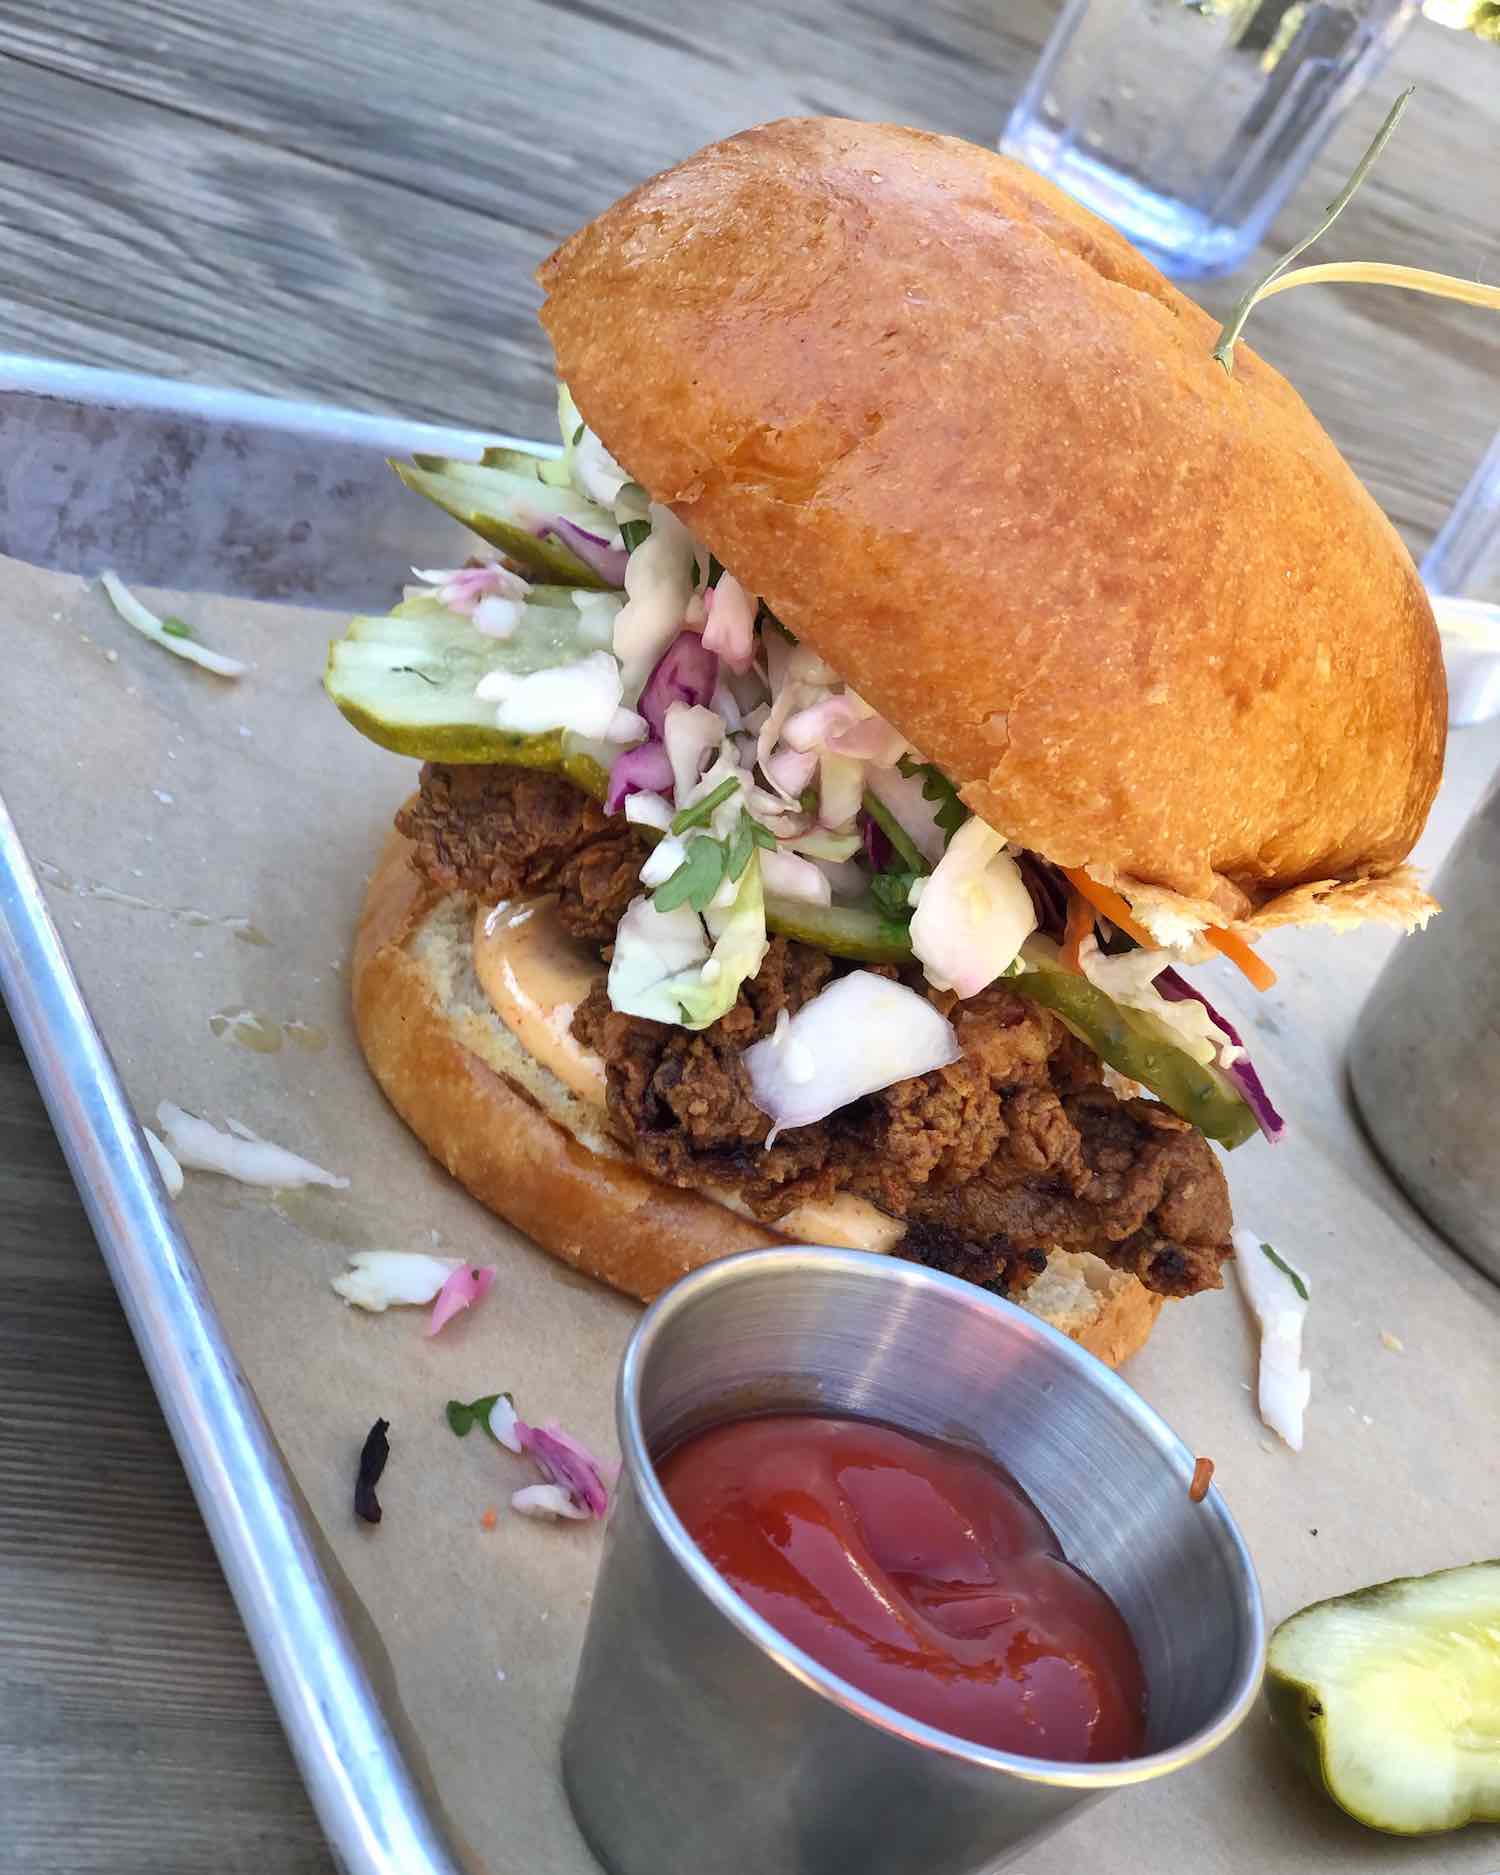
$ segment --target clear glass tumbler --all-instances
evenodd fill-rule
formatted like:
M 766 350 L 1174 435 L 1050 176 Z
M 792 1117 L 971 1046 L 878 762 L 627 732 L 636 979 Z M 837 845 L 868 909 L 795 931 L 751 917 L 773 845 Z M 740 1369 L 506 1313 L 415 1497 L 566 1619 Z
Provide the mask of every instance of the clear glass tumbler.
M 1462 727 L 1500 716 L 1500 435 L 1496 436 L 1420 566 L 1421 577 L 1429 592 L 1442 636 L 1449 686 L 1450 726 Z
M 1419 10 L 1418 0 L 1069 0 L 1001 139 L 1001 148 L 1050 177 L 1083 204 L 1110 221 L 1170 275 L 1202 279 L 1241 266 L 1358 91 L 1376 74 Z

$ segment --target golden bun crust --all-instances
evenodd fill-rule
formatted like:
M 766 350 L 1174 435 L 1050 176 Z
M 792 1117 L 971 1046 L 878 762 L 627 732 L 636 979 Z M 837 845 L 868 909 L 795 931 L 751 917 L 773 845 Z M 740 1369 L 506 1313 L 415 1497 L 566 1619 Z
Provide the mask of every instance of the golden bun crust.
M 625 467 L 958 783 L 967 804 L 1006 835 L 1060 863 L 1185 894 L 1236 920 L 1286 888 L 1387 874 L 1415 842 L 1440 778 L 1447 706 L 1432 611 L 1400 539 L 1290 385 L 1243 344 L 1230 378 L 1210 355 L 1219 328 L 1112 230 L 1020 164 L 954 138 L 838 119 L 795 119 L 741 133 L 643 185 L 561 246 L 540 270 L 544 324 L 579 410 Z
M 442 900 L 409 864 L 410 844 L 393 833 L 371 878 L 356 937 L 352 974 L 355 1027 L 369 1066 L 396 1111 L 440 1163 L 478 1200 L 567 1264 L 642 1300 L 649 1300 L 691 1269 L 731 1253 L 784 1241 L 776 1233 L 693 1194 L 657 1182 L 623 1158 L 609 1158 L 583 1144 L 549 1116 L 521 1075 L 498 1071 L 461 1039 L 461 1021 L 442 997 L 440 975 L 414 944 Z
M 735 1252 L 787 1242 L 783 1236 L 714 1200 L 662 1184 L 637 1168 L 601 1129 L 598 1116 L 528 1055 L 490 1009 L 471 967 L 472 901 L 432 889 L 410 863 L 411 843 L 392 833 L 373 872 L 357 929 L 351 978 L 357 1036 L 372 1072 L 398 1114 L 436 1158 L 477 1200 L 569 1265 L 647 1302 L 691 1269 Z M 1138 1350 L 1149 1334 L 1163 1299 L 1091 1256 L 1055 1253 L 1027 1305 L 1113 1366 Z

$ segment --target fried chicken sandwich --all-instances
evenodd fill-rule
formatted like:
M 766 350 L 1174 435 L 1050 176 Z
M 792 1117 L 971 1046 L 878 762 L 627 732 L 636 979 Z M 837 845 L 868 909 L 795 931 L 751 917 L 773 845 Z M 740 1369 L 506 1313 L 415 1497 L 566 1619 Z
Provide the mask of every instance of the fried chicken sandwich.
M 810 118 L 746 131 L 646 183 L 561 246 L 539 273 L 560 382 L 561 456 L 491 449 L 480 463 L 421 457 L 400 472 L 479 537 L 468 566 L 426 571 L 389 618 L 356 620 L 329 658 L 328 690 L 356 727 L 425 765 L 369 890 L 355 959 L 355 1016 L 370 1067 L 412 1130 L 478 1198 L 567 1262 L 645 1298 L 700 1261 L 779 1240 L 856 1245 L 923 1261 L 1030 1304 L 1111 1360 L 1140 1345 L 1162 1300 L 1219 1285 L 1232 1219 L 1219 1153 L 1283 1126 L 1232 1019 L 1194 982 L 1194 966 L 1224 955 L 1258 987 L 1273 979 L 1255 946 L 1280 925 L 1422 920 L 1432 907 L 1403 865 L 1438 785 L 1446 714 L 1430 606 L 1399 538 L 1290 386 L 1244 345 L 1229 373 L 1211 356 L 1218 327 L 1110 229 L 1018 164 L 963 142 L 889 126 Z

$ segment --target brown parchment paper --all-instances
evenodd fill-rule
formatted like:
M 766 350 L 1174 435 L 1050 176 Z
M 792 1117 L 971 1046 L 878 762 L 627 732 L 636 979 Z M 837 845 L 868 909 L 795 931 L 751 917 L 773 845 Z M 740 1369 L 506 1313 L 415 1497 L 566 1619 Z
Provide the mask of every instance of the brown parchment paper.
M 191 1172 L 179 1210 L 236 1349 L 327 1542 L 386 1649 L 402 1703 L 475 1871 L 580 1875 L 593 1867 L 569 1817 L 556 1772 L 558 1739 L 600 1546 L 597 1526 L 536 1524 L 508 1513 L 507 1493 L 531 1474 L 479 1433 L 459 1442 L 444 1425 L 443 1402 L 510 1387 L 528 1418 L 555 1417 L 613 1456 L 612 1381 L 637 1308 L 565 1270 L 468 1201 L 398 1123 L 365 1073 L 345 1007 L 352 925 L 377 843 L 416 771 L 343 726 L 319 687 L 333 615 L 197 595 L 142 594 L 157 609 L 187 615 L 208 643 L 252 662 L 245 678 L 228 683 L 175 660 L 122 625 L 94 585 L 0 560 L 0 779 L 96 1016 L 143 1118 L 164 1098 L 248 1126 L 351 1178 L 350 1190 L 271 1194 Z M 1235 1289 L 1169 1308 L 1129 1377 L 1196 1450 L 1206 1454 L 1255 1554 L 1272 1623 L 1315 1597 L 1500 1552 L 1500 1295 L 1425 1227 L 1380 1169 L 1352 1122 L 1343 1085 L 1342 1047 L 1390 937 L 1278 936 L 1279 987 L 1263 998 L 1210 971 L 1207 982 L 1238 1013 L 1292 1128 L 1282 1148 L 1244 1147 L 1229 1163 L 1239 1220 L 1285 1248 L 1313 1278 L 1308 1354 L 1315 1380 L 1304 1453 L 1293 1457 L 1260 1426 L 1253 1407 L 1254 1343 Z M 1029 1875 L 1146 1871 L 1439 1870 L 1480 1874 L 1500 1868 L 1500 1829 L 1410 1843 L 1362 1831 L 1303 1788 L 1258 1711 L 1229 1745 L 1189 1772 L 1110 1798 L 1024 1858 Z M 434 1248 L 500 1267 L 486 1303 L 430 1342 L 414 1309 L 371 1316 L 347 1308 L 328 1288 L 350 1249 Z M 1500 755 L 1500 724 L 1460 735 L 1423 858 L 1445 847 Z M 349 1503 L 358 1446 L 377 1414 L 393 1426 L 378 1529 L 356 1524 Z M 278 1028 L 282 1046 L 260 1053 L 215 1030 L 214 1017 L 246 1009 Z

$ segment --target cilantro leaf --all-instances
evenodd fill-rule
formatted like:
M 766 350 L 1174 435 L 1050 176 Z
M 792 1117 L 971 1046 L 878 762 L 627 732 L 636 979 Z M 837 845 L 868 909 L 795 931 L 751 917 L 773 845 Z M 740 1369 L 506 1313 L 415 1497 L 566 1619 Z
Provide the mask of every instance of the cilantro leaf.
M 449 1427 L 458 1437 L 465 1437 L 476 1424 L 488 1430 L 489 1415 L 498 1400 L 503 1397 L 514 1404 L 511 1394 L 505 1390 L 466 1403 L 451 1399 L 446 1403 L 445 1414 Z
M 685 859 L 674 873 L 655 890 L 652 901 L 657 912 L 670 912 L 686 902 L 700 913 L 705 911 L 724 878 L 727 857 L 723 846 L 718 840 L 699 835 L 689 842 Z
M 750 830 L 752 840 L 755 845 L 765 850 L 773 851 L 777 850 L 778 844 L 776 837 L 766 826 L 747 815 L 746 817 Z
M 694 827 L 706 825 L 715 809 L 725 801 L 741 785 L 738 776 L 730 776 L 699 802 L 683 809 L 671 820 L 670 829 L 673 834 L 680 834 Z
M 634 551 L 652 533 L 650 520 L 638 519 L 623 522 L 620 529 L 623 545 L 627 553 Z
M 162 619 L 162 629 L 167 636 L 193 640 L 196 636 L 195 630 L 185 621 L 176 615 L 168 615 Z
M 871 880 L 870 890 L 871 896 L 882 916 L 890 921 L 905 924 L 911 919 L 913 909 L 907 901 L 911 886 L 919 874 L 908 870 L 890 870 L 877 875 Z
M 577 425 L 573 432 L 570 446 L 576 448 L 581 441 L 585 433 L 586 426 L 581 420 Z
M 897 763 L 901 773 L 909 778 L 920 775 L 923 779 L 922 798 L 930 803 L 940 804 L 933 819 L 949 841 L 969 817 L 969 811 L 960 800 L 955 786 L 934 764 L 918 763 L 905 756 Z
M 741 813 L 733 835 L 728 843 L 726 869 L 728 877 L 733 881 L 738 881 L 745 871 L 755 850 L 753 831 L 755 823 L 747 813 Z
M 1269 1243 L 1262 1242 L 1260 1246 L 1262 1252 L 1272 1264 L 1288 1278 L 1300 1298 L 1305 1301 L 1309 1300 L 1309 1293 L 1305 1283 L 1301 1277 L 1275 1250 Z

